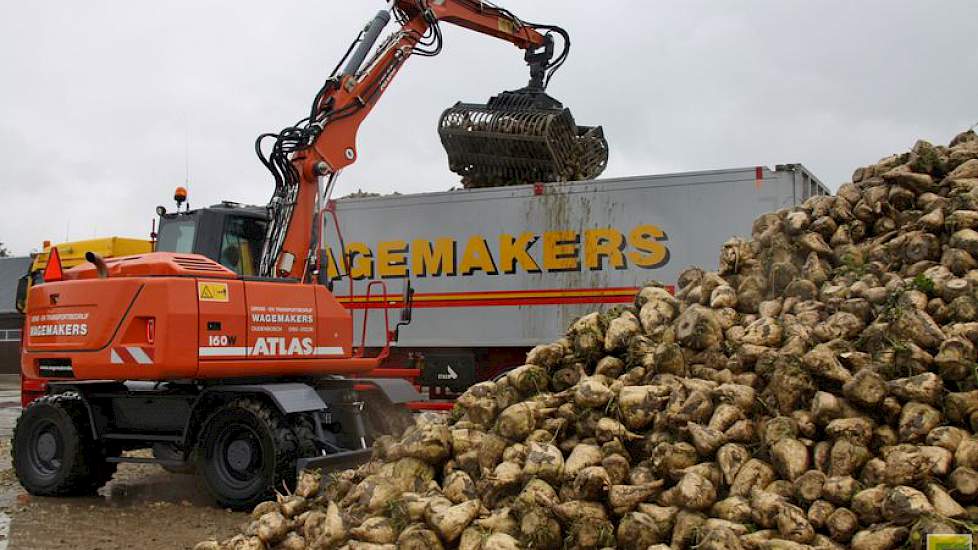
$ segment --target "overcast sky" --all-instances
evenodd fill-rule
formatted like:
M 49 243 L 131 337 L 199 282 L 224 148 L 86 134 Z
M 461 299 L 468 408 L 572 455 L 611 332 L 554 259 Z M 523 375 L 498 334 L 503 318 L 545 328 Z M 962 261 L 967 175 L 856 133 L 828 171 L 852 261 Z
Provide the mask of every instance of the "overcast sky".
M 360 28 L 384 2 L 377 0 L 257 0 L 82 1 L 5 1 L 0 19 L 0 180 L 3 189 L 0 239 L 14 253 L 27 253 L 47 239 L 148 235 L 155 205 L 172 206 L 172 188 L 183 184 L 189 163 L 191 205 L 203 206 L 225 199 L 264 205 L 272 189 L 270 178 L 253 154 L 253 140 L 259 132 L 279 129 L 303 116 L 317 88 Z M 579 124 L 603 124 L 612 149 L 606 177 L 801 162 L 833 189 L 858 166 L 910 147 L 918 137 L 943 143 L 978 121 L 978 49 L 975 44 L 978 3 L 973 0 L 912 1 L 690 1 L 498 0 L 524 19 L 564 26 L 574 39 L 570 59 L 551 84 L 549 92 L 572 109 Z M 508 44 L 444 24 L 445 46 L 440 57 L 411 59 L 361 129 L 358 162 L 342 173 L 338 195 L 361 189 L 383 193 L 445 190 L 459 181 L 449 170 L 434 127 L 441 110 L 458 100 L 483 101 L 498 91 L 523 86 L 528 75 L 519 51 Z

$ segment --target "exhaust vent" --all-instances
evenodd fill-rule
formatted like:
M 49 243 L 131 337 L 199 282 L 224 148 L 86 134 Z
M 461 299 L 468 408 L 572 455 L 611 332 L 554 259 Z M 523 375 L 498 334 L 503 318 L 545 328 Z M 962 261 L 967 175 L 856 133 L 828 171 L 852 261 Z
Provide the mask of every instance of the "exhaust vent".
M 176 256 L 172 259 L 176 264 L 185 269 L 192 271 L 196 271 L 210 273 L 224 273 L 228 270 L 219 264 L 205 257 L 194 257 Z

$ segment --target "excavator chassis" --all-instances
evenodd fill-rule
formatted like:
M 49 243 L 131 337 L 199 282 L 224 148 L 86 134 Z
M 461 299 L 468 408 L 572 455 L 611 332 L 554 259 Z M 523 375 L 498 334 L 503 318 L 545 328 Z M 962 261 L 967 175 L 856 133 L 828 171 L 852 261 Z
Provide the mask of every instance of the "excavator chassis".
M 19 476 L 33 494 L 62 495 L 91 493 L 110 478 L 118 463 L 156 463 L 171 471 L 199 474 L 220 505 L 242 510 L 272 496 L 274 490 L 291 483 L 302 469 L 341 470 L 369 461 L 373 438 L 407 427 L 411 417 L 402 404 L 418 397 L 414 387 L 403 379 L 327 378 L 279 380 L 237 380 L 233 383 L 70 381 L 48 383 L 48 394 L 26 407 L 14 433 L 14 457 Z M 155 457 L 129 456 L 125 451 L 153 447 Z M 58 464 L 69 466 L 68 479 L 54 470 Z M 397 411 L 408 417 L 398 420 Z

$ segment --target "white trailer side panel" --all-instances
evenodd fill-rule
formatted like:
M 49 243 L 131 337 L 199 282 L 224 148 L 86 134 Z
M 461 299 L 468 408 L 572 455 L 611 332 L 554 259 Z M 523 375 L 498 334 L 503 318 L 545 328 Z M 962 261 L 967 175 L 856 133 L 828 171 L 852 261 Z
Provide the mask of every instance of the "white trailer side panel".
M 359 336 L 365 307 L 370 310 L 367 345 L 383 346 L 383 302 L 366 300 L 368 281 L 385 281 L 393 298 L 386 305 L 395 321 L 404 280 L 409 277 L 416 290 L 413 324 L 402 330 L 398 347 L 526 347 L 558 338 L 574 318 L 586 312 L 629 301 L 638 285 L 653 279 L 673 285 L 681 269 L 691 265 L 714 269 L 721 244 L 732 235 L 749 236 L 752 222 L 759 214 L 794 205 L 814 194 L 827 194 L 827 190 L 799 164 L 772 170 L 761 167 L 552 184 L 481 189 L 336 201 L 338 218 L 355 282 L 351 300 L 347 278 L 335 280 L 334 291 L 354 308 Z M 332 221 L 327 224 L 334 278 L 346 272 Z

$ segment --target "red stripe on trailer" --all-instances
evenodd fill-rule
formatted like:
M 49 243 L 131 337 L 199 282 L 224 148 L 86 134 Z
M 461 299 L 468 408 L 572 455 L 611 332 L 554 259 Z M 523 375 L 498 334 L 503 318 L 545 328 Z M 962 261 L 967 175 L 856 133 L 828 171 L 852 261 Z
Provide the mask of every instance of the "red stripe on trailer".
M 763 184 L 764 177 L 763 168 L 764 167 L 758 166 L 755 169 L 755 189 L 760 190 Z
M 629 303 L 633 300 L 633 296 L 622 296 L 620 297 L 574 297 L 552 298 L 531 298 L 521 299 L 515 298 L 490 300 L 482 299 L 415 302 L 412 306 L 417 309 L 430 308 L 484 307 L 539 305 L 588 304 L 610 304 Z M 397 309 L 403 307 L 398 303 L 361 303 L 353 302 L 344 305 L 349 309 Z
M 618 304 L 631 302 L 635 294 L 639 289 L 635 287 L 612 287 L 614 288 L 555 289 L 437 293 L 419 293 L 415 295 L 413 304 L 414 308 L 490 307 L 540 305 L 585 304 Z M 389 309 L 402 307 L 400 298 L 390 298 L 386 301 L 374 295 L 368 302 L 367 296 L 357 295 L 352 298 L 342 295 L 337 299 L 349 309 Z M 668 286 L 669 291 L 674 293 L 674 287 Z

